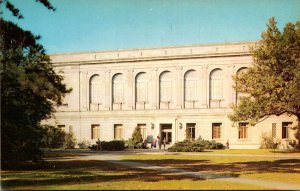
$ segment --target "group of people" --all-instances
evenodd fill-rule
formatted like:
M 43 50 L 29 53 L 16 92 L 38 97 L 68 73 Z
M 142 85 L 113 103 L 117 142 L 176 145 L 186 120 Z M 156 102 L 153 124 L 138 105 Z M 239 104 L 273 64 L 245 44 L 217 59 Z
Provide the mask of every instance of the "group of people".
M 167 142 L 166 137 L 162 138 L 164 139 L 162 141 L 159 135 L 155 138 L 157 139 L 153 139 L 153 141 L 151 143 L 151 148 L 156 148 L 157 142 L 159 146 L 159 149 L 161 149 L 161 146 L 163 143 L 164 149 L 165 150 Z

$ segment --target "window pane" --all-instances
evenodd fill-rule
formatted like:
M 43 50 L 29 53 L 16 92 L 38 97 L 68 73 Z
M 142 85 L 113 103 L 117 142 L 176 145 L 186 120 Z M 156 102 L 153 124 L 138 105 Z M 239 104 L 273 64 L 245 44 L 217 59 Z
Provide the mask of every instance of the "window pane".
M 212 72 L 210 76 L 210 99 L 223 99 L 223 82 L 224 78 L 223 75 L 223 71 L 220 69 L 219 69 L 212 71 Z
M 283 139 L 289 138 L 289 134 L 288 131 L 289 133 L 289 129 L 292 125 L 292 122 L 283 122 L 282 125 L 282 139 Z
M 221 125 L 223 124 L 219 123 L 213 123 L 212 126 L 212 138 L 215 139 L 220 139 L 221 137 Z
M 239 123 L 239 139 L 243 139 L 248 138 L 248 123 Z
M 121 124 L 118 124 L 114 125 L 114 139 L 123 139 L 123 125 Z
M 94 139 L 98 139 L 99 137 L 100 126 L 98 125 L 92 125 L 91 128 L 91 138 Z
M 160 101 L 165 102 L 173 101 L 172 100 L 172 79 L 171 72 L 163 72 L 165 73 L 161 74 L 160 79 Z
M 90 103 L 101 103 L 101 91 L 102 86 L 101 77 L 98 75 L 94 76 L 93 76 L 90 81 Z
M 113 81 L 113 103 L 123 103 L 124 99 L 124 84 L 122 76 L 122 74 L 118 74 L 114 76 Z

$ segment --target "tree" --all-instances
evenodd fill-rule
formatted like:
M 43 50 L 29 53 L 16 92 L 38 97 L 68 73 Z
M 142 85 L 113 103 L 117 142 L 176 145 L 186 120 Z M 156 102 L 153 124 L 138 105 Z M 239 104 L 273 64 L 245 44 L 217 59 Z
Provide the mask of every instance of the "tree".
M 234 122 L 241 121 L 249 121 L 252 125 L 258 123 L 272 115 L 278 116 L 284 114 L 297 117 L 298 121 L 296 137 L 299 141 L 299 147 L 300 145 L 300 62 L 300 22 L 286 24 L 282 32 L 276 27 L 277 23 L 275 18 L 270 18 L 267 26 L 267 30 L 262 33 L 262 39 L 253 47 L 250 50 L 253 56 L 253 65 L 244 73 L 234 76 L 236 84 L 234 88 L 236 91 L 243 94 L 238 105 L 233 106 L 233 114 L 228 117 Z
M 33 35 L 30 31 L 26 31 L 14 24 L 1 18 L 0 23 L 1 28 L 0 33 L 0 52 L 1 94 L 1 158 L 2 166 L 11 163 L 20 162 L 29 160 L 36 161 L 40 159 L 42 155 L 41 148 L 41 140 L 44 131 L 40 122 L 45 119 L 50 118 L 56 104 L 60 104 L 65 94 L 71 91 L 62 83 L 63 77 L 55 73 L 49 58 L 45 53 L 43 46 L 37 42 L 40 37 Z M 17 8 L 11 7 L 8 0 L 0 2 L 5 3 L 9 10 Z M 41 0 L 38 2 L 49 2 L 45 0 Z M 18 11 L 16 15 L 21 15 Z
M 138 127 L 137 126 L 134 130 L 133 134 L 132 135 L 132 140 L 136 146 L 138 143 L 144 142 L 143 141 L 142 134 L 141 133 L 141 129 Z

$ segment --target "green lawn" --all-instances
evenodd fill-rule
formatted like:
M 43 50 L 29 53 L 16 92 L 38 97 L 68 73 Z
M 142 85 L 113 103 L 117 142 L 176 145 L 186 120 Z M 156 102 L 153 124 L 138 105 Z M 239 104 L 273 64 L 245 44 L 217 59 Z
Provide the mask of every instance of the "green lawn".
M 286 183 L 299 184 L 300 189 L 300 158 L 283 158 L 252 156 L 253 157 L 238 156 L 203 156 L 177 155 L 174 153 L 175 155 L 170 154 L 164 155 L 128 155 L 122 158 L 123 160 L 136 161 L 143 161 L 154 165 L 179 168 L 189 171 L 194 171 L 219 174 L 230 175 L 246 178 L 250 178 L 260 180 L 268 180 L 281 182 Z M 237 154 L 242 154 L 235 151 L 233 151 Z
M 270 188 L 244 184 L 226 182 L 216 179 L 211 180 L 201 179 L 171 173 L 140 169 L 119 165 L 97 160 L 73 160 L 75 156 L 80 156 L 84 154 L 79 152 L 63 152 L 55 151 L 47 154 L 47 157 L 52 157 L 70 159 L 69 161 L 53 161 L 38 165 L 27 164 L 21 167 L 17 167 L 13 170 L 1 170 L 1 185 L 3 189 L 49 190 L 80 189 L 91 189 L 95 190 L 110 189 L 123 189 L 131 190 L 140 189 L 177 189 L 221 189 L 225 190 L 240 189 L 270 189 Z M 262 180 L 270 180 L 287 183 L 299 184 L 300 174 L 300 159 L 282 159 L 270 157 L 243 157 L 237 156 L 233 157 L 207 156 L 199 156 L 177 155 L 173 153 L 151 155 L 129 154 L 123 157 L 123 160 L 141 162 L 163 166 L 169 166 L 182 169 L 189 171 L 198 171 L 210 173 L 223 174 Z M 244 153 L 244 150 L 239 152 L 233 150 L 229 152 Z M 227 151 L 215 151 L 221 153 Z M 257 154 L 262 151 L 256 150 Z M 287 155 L 285 153 L 280 154 Z

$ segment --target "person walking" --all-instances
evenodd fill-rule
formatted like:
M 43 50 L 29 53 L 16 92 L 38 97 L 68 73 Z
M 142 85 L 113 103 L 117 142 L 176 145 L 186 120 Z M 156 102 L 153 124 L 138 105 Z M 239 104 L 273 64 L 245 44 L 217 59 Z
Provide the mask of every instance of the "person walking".
M 226 149 L 230 150 L 229 149 L 229 140 L 227 140 L 226 145 Z
M 157 139 L 159 145 L 159 149 L 161 149 L 162 142 L 160 136 L 158 134 Z
M 165 137 L 164 137 L 163 141 L 164 149 L 165 150 L 166 145 L 167 141 Z

